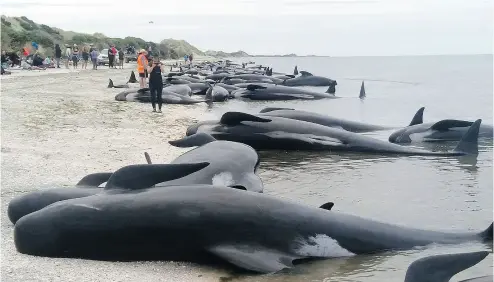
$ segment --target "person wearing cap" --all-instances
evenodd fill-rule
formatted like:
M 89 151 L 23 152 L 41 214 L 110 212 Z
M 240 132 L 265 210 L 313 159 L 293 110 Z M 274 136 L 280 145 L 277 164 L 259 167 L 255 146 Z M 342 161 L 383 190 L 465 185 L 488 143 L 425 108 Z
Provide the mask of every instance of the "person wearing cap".
M 154 57 L 152 61 L 152 66 L 148 67 L 149 79 L 149 87 L 151 95 L 151 99 L 153 110 L 153 112 L 156 112 L 156 101 L 158 104 L 158 113 L 161 113 L 162 103 L 162 97 L 163 85 L 162 72 L 161 63 L 157 57 Z
M 142 48 L 139 52 L 139 54 L 137 60 L 137 70 L 139 74 L 140 89 L 145 88 L 146 84 L 147 73 L 146 70 L 148 66 L 148 61 L 146 57 L 147 52 L 143 49 Z

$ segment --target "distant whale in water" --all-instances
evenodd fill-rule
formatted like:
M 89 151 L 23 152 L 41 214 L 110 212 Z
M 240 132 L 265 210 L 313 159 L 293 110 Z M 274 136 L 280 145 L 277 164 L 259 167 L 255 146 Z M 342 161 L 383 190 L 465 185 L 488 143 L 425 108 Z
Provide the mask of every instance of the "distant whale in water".
M 477 120 L 465 134 L 453 151 L 449 152 L 434 152 L 407 147 L 383 141 L 367 136 L 343 130 L 309 122 L 274 116 L 253 115 L 240 112 L 226 112 L 219 121 L 206 121 L 190 126 L 187 130 L 187 134 L 193 134 L 197 132 L 205 132 L 217 139 L 244 143 L 258 150 L 317 150 L 340 151 L 349 151 L 380 154 L 413 155 L 456 156 L 468 154 L 478 154 L 477 138 L 481 120 Z
M 14 226 L 14 242 L 18 253 L 49 257 L 70 257 L 91 259 L 124 261 L 135 260 L 164 260 L 202 262 L 216 262 L 220 260 L 244 269 L 260 273 L 270 273 L 293 267 L 296 260 L 343 257 L 411 249 L 432 244 L 455 244 L 492 241 L 492 223 L 485 231 L 463 232 L 451 232 L 417 229 L 371 220 L 357 216 L 304 205 L 264 194 L 212 185 L 183 185 L 147 189 L 115 194 L 104 194 L 58 202 L 21 218 Z M 167 174 L 157 171 L 141 170 L 141 178 L 149 178 L 147 185 L 152 185 L 158 176 Z
M 460 272 L 473 266 L 483 260 L 489 253 L 486 251 L 480 251 L 478 252 L 448 254 L 436 255 L 422 258 L 415 261 L 408 267 L 405 278 L 405 282 L 448 282 L 455 275 Z M 460 282 L 493 282 L 493 275 L 489 275 L 487 276 L 477 277 L 459 281 Z
M 309 73 L 305 72 L 299 72 L 303 75 L 297 77 L 285 80 L 282 83 L 282 85 L 289 86 L 330 86 L 331 91 L 327 93 L 335 93 L 336 89 L 335 87 L 338 83 L 336 81 L 328 78 L 319 76 L 315 76 Z
M 423 112 L 425 108 L 421 107 L 416 113 L 409 126 L 398 130 L 390 135 L 389 141 L 393 143 L 403 143 L 426 142 L 449 141 L 456 141 L 460 140 L 474 122 L 470 121 L 448 119 L 442 120 L 432 123 L 423 123 Z M 494 130 L 492 125 L 485 124 L 481 124 L 479 128 L 479 138 L 492 139 Z

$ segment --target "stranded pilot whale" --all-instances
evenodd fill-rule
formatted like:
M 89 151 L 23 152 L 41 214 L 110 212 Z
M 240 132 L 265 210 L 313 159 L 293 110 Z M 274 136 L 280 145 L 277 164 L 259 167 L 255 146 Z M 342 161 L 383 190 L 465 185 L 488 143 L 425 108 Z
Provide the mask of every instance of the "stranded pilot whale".
M 452 232 L 424 230 L 375 221 L 357 216 L 308 206 L 260 193 L 209 185 L 190 185 L 147 189 L 111 195 L 98 195 L 58 202 L 21 218 L 14 227 L 14 242 L 18 252 L 29 255 L 53 257 L 69 257 L 104 260 L 180 260 L 196 262 L 223 260 L 243 269 L 263 273 L 276 272 L 293 266 L 293 262 L 301 259 L 337 257 L 379 253 L 386 251 L 404 250 L 432 244 L 458 244 L 466 242 L 484 242 L 492 239 L 492 224 L 483 232 Z M 153 174 L 146 172 L 152 178 Z
M 363 123 L 359 122 L 341 119 L 316 113 L 306 111 L 298 110 L 287 108 L 280 108 L 268 107 L 270 108 L 265 108 L 260 111 L 260 115 L 265 116 L 274 116 L 310 122 L 326 126 L 332 127 L 341 128 L 347 131 L 358 133 L 376 131 L 390 129 L 394 127 L 389 127 Z
M 447 119 L 432 123 L 423 123 L 423 113 L 425 108 L 421 107 L 417 112 L 411 122 L 407 127 L 398 130 L 390 135 L 389 141 L 393 143 L 410 143 L 423 141 L 424 142 L 447 141 L 456 141 L 461 139 L 461 138 L 473 123 L 472 121 Z M 493 125 L 481 124 L 479 130 L 479 138 L 484 138 L 493 139 Z
M 414 155 L 455 156 L 470 154 L 478 154 L 478 131 L 481 121 L 477 120 L 464 135 L 454 150 L 449 152 L 434 152 L 402 146 L 344 130 L 342 129 L 329 127 L 314 123 L 280 117 L 255 115 L 239 112 L 226 112 L 219 121 L 204 121 L 190 126 L 187 130 L 187 136 L 201 131 L 207 133 L 219 140 L 225 140 L 244 143 L 258 150 L 318 150 L 341 151 L 350 151 L 381 154 Z
M 122 187 L 131 188 L 139 187 L 144 188 L 152 187 L 146 183 L 161 178 L 162 182 L 172 180 L 183 177 L 202 169 L 206 167 L 209 163 L 200 162 L 202 163 L 161 164 L 151 165 L 134 165 L 125 167 L 117 171 L 119 173 L 103 173 L 91 174 L 81 179 L 76 187 L 68 188 L 55 188 L 35 191 L 16 197 L 9 202 L 7 214 L 10 220 L 14 224 L 21 218 L 27 214 L 37 211 L 53 203 L 69 199 L 85 197 L 93 195 L 100 194 L 106 190 L 122 189 Z M 146 179 L 146 175 L 141 170 L 155 171 L 157 168 L 163 175 L 154 176 L 154 178 Z M 97 185 L 101 184 L 106 181 L 105 190 L 97 188 Z M 125 185 L 119 184 L 126 181 Z

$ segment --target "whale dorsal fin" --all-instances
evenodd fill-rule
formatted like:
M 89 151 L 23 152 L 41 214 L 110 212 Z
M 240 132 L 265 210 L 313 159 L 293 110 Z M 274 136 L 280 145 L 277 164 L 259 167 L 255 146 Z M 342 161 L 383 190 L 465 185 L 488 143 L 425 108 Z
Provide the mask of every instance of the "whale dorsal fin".
M 113 88 L 114 86 L 112 79 L 109 79 L 108 89 L 109 88 Z
M 295 76 L 299 74 L 297 66 L 295 66 L 293 74 L 295 75 Z
M 480 119 L 479 119 L 472 123 L 472 124 L 467 131 L 462 137 L 456 147 L 453 151 L 456 152 L 460 152 L 466 154 L 478 154 L 478 139 L 479 131 L 482 120 Z
M 247 85 L 246 89 L 250 91 L 254 91 L 258 89 L 266 89 L 267 87 L 260 85 L 254 84 L 251 84 Z
M 302 77 L 312 76 L 314 75 L 309 72 L 305 71 L 300 71 L 300 73 Z
M 329 211 L 330 210 L 331 210 L 334 205 L 334 203 L 332 202 L 328 202 L 324 204 L 319 207 L 319 208 L 324 209 Z
M 298 259 L 302 257 L 291 254 L 280 252 L 282 251 L 269 249 L 262 246 L 251 245 L 248 243 L 243 244 L 237 244 L 219 245 L 208 249 L 208 251 L 232 264 L 244 269 L 262 273 L 273 273 L 284 269 L 293 267 L 293 260 Z
M 273 111 L 282 110 L 294 110 L 296 109 L 289 108 L 273 107 L 268 107 L 263 109 L 259 112 L 262 113 L 264 113 Z
M 451 120 L 447 119 L 449 120 L 442 120 L 438 122 L 437 122 L 431 126 L 431 129 L 441 131 L 446 131 L 450 129 L 450 128 L 461 127 L 469 127 L 474 123 L 472 122 L 460 120 Z
M 412 119 L 412 120 L 409 125 L 410 126 L 416 125 L 418 124 L 422 124 L 423 122 L 423 114 L 425 107 L 421 107 L 416 113 Z
M 131 71 L 131 73 L 130 77 L 128 81 L 128 83 L 136 83 L 137 81 L 137 79 L 136 79 L 134 71 Z
M 201 146 L 208 143 L 216 141 L 216 139 L 212 136 L 206 133 L 200 132 L 201 133 L 196 133 L 178 140 L 169 141 L 169 144 L 176 147 L 182 147 L 182 148 L 186 147 Z
M 147 164 L 131 165 L 123 167 L 113 173 L 107 182 L 105 189 L 119 189 L 136 190 L 149 188 L 159 183 L 176 179 L 186 176 L 202 169 L 208 166 L 209 162 L 202 162 L 200 163 L 178 164 Z
M 489 253 L 486 251 L 480 251 L 478 252 L 464 253 L 437 255 L 422 258 L 415 261 L 408 267 L 405 278 L 405 282 L 443 282 L 450 281 L 451 278 L 458 273 L 475 265 L 484 259 Z
M 228 112 L 224 114 L 223 115 L 220 120 L 220 123 L 226 125 L 236 125 L 242 122 L 243 121 L 264 122 L 269 122 L 272 120 L 270 119 L 262 118 L 252 115 L 240 112 Z
M 364 82 L 363 80 L 361 86 L 360 91 L 359 98 L 362 99 L 366 97 L 365 86 L 364 87 Z

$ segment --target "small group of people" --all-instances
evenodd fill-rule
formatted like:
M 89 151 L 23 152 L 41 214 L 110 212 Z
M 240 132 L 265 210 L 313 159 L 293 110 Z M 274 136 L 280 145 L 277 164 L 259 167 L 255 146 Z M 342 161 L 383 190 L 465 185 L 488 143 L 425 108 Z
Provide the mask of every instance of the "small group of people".
M 162 96 L 163 87 L 162 68 L 162 64 L 159 59 L 159 57 L 155 57 L 149 56 L 148 52 L 144 49 L 141 49 L 138 54 L 137 63 L 137 70 L 139 74 L 139 80 L 141 89 L 145 88 L 146 84 L 146 80 L 149 76 L 149 81 L 148 83 L 151 96 L 152 107 L 154 112 L 162 113 L 162 103 L 163 105 Z M 158 110 L 156 110 L 156 104 L 158 104 Z M 150 58 L 153 62 L 148 62 Z
M 125 54 L 123 48 L 122 48 L 119 50 L 118 51 L 115 47 L 115 45 L 111 45 L 109 49 L 108 47 L 109 68 L 117 68 L 116 64 L 115 66 L 116 56 L 118 55 L 119 62 L 118 66 L 122 69 L 123 69 L 124 61 L 124 56 Z
M 190 64 L 192 64 L 193 56 L 193 54 L 187 55 L 188 54 L 184 55 L 184 61 L 186 65 L 189 61 Z

